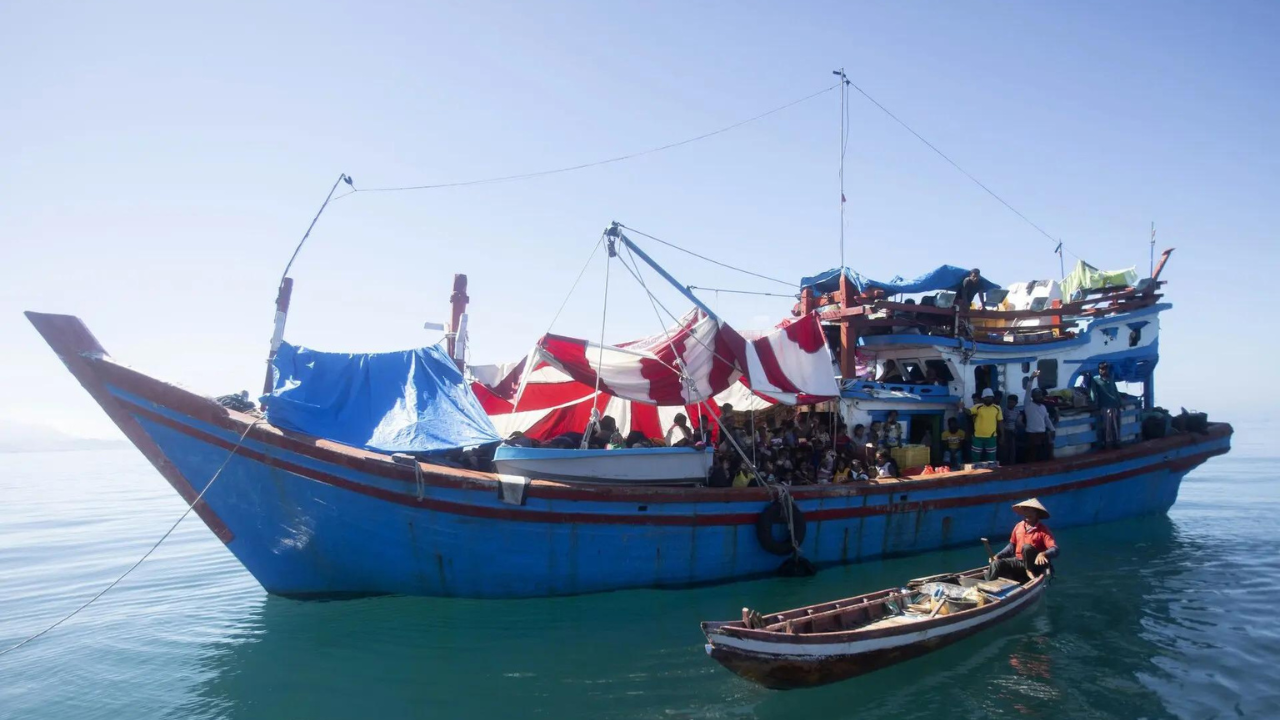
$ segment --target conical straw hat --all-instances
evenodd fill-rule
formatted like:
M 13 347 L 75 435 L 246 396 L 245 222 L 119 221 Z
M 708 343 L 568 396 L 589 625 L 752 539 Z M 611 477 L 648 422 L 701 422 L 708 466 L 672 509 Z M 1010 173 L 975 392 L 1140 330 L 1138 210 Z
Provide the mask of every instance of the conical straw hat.
M 1031 498 L 1017 503 L 1012 506 L 1015 510 L 1022 507 L 1032 508 L 1038 511 L 1042 518 L 1049 518 L 1051 513 L 1035 498 Z

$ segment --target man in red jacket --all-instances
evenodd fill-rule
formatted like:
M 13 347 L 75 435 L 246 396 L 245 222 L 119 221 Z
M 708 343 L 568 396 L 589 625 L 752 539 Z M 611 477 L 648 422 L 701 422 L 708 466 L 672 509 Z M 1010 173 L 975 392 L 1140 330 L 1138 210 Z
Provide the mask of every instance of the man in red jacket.
M 1041 522 L 1051 515 L 1037 499 L 1033 498 L 1011 506 L 1024 518 L 1013 529 L 1008 545 L 997 554 L 986 571 L 986 580 L 1001 578 L 1024 582 L 1041 574 L 1050 567 L 1050 561 L 1059 551 L 1050 529 Z

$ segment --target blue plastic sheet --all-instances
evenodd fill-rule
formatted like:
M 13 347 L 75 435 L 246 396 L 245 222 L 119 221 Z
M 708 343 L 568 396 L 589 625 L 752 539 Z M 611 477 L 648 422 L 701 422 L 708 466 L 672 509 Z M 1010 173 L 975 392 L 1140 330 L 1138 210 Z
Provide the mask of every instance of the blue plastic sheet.
M 860 293 L 869 289 L 881 289 L 888 295 L 922 293 L 938 291 L 958 291 L 971 270 L 949 265 L 943 265 L 921 276 L 909 281 L 898 279 L 888 282 L 882 282 L 866 278 L 845 267 L 844 272 Z M 811 287 L 820 295 L 838 290 L 839 285 L 840 269 L 832 269 L 816 275 L 802 278 L 801 287 Z M 983 277 L 981 290 L 986 291 L 995 289 L 1001 286 Z
M 801 278 L 801 288 L 811 288 L 819 295 L 839 290 L 839 279 L 841 271 L 854 283 L 855 289 L 862 291 L 861 279 L 859 275 L 847 268 L 834 268 L 813 276 L 809 276 Z
M 268 421 L 277 426 L 350 445 L 386 452 L 437 452 L 499 441 L 500 437 L 455 363 L 437 346 L 398 352 L 371 354 L 326 353 L 283 343 L 273 362 L 273 393 L 262 398 Z

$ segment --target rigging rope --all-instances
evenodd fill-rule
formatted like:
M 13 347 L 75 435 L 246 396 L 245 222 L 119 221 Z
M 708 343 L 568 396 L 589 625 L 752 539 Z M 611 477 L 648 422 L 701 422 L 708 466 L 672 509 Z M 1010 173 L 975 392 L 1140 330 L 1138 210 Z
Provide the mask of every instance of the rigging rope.
M 250 423 L 206 485 L 178 518 L 160 538 L 131 566 L 115 580 L 77 608 L 48 627 L 12 646 L 0 652 L 2 656 L 19 648 L 44 635 L 72 618 L 121 582 L 156 550 L 170 535 L 200 501 L 218 478 L 229 462 L 242 445 L 250 431 L 264 419 L 259 418 Z
M 609 290 L 609 284 L 611 261 L 614 253 L 611 246 L 606 254 L 606 264 L 600 340 L 594 392 L 592 398 L 592 408 L 589 420 L 584 432 L 581 444 L 582 449 L 587 449 L 593 429 L 599 425 L 600 413 L 597 406 L 600 393 L 601 379 L 603 367 L 603 357 L 605 345 L 605 336 Z
M 793 558 L 797 560 L 801 557 L 800 547 L 796 537 L 794 522 L 794 500 L 785 486 L 776 482 L 770 483 L 767 477 L 761 474 L 755 461 L 755 442 L 754 410 L 752 410 L 752 457 L 748 457 L 735 438 L 725 427 L 719 416 L 708 407 L 712 398 L 706 398 L 698 402 L 717 425 L 723 437 L 747 466 L 752 476 L 758 480 L 782 506 L 786 517 L 790 543 L 793 550 Z M 656 312 L 659 306 L 678 323 L 673 314 L 656 298 L 643 279 L 629 247 L 624 243 L 635 267 L 634 271 L 620 254 L 619 261 L 637 281 L 648 296 Z M 673 368 L 679 373 L 683 382 L 693 396 L 694 382 L 686 373 L 682 359 L 677 353 L 676 359 L 677 368 Z M 725 359 L 708 346 L 695 334 L 688 335 L 715 357 L 727 363 Z M 670 345 L 671 337 L 659 314 L 658 320 Z
M 756 291 L 738 290 L 718 288 L 710 288 L 690 285 L 686 288 L 691 291 L 696 290 L 702 290 L 711 291 L 717 293 L 724 293 L 778 297 L 796 299 L 800 298 L 799 294 L 787 294 Z
M 624 161 L 676 148 L 716 136 L 760 120 L 831 91 L 839 87 L 839 82 L 823 89 L 754 116 L 700 135 L 649 149 L 591 162 L 570 166 L 533 172 L 479 179 L 412 186 L 365 188 L 355 190 L 342 196 L 345 197 L 356 192 L 390 192 L 437 189 L 522 180 L 581 170 Z
M 553 317 L 545 334 L 549 333 L 563 311 L 576 288 L 580 282 L 596 253 L 604 242 L 605 238 L 605 233 L 603 233 L 595 245 L 587 260 L 584 264 L 561 305 Z
M 625 263 L 620 256 L 623 267 L 627 269 L 642 287 L 648 295 L 652 303 L 656 303 L 671 319 L 673 323 L 679 324 L 680 320 L 648 289 L 645 283 L 638 274 L 639 268 L 637 263 L 635 271 Z M 731 366 L 735 366 L 735 363 L 725 358 L 704 342 L 696 334 L 690 333 L 689 337 L 693 339 L 715 358 Z M 667 328 L 659 316 L 659 323 L 664 325 L 664 333 Z
M 602 234 L 589 256 L 552 319 L 543 335 L 549 334 L 556 322 L 568 303 L 598 250 L 605 240 L 605 233 Z M 530 361 L 525 368 L 513 403 L 512 413 L 517 412 L 519 404 L 523 396 L 526 381 L 534 369 Z
M 1050 241 L 1058 245 L 1059 241 L 979 180 L 973 175 L 963 168 L 924 137 L 855 83 L 850 80 L 850 85 L 869 101 L 909 132 L 953 167 L 964 175 Z M 1069 250 L 1065 250 L 1079 260 L 1079 256 Z
M 790 282 L 771 277 L 729 265 L 686 249 L 673 243 L 661 239 L 634 228 L 619 223 L 618 226 L 677 250 L 724 268 L 791 287 L 797 287 L 797 283 Z

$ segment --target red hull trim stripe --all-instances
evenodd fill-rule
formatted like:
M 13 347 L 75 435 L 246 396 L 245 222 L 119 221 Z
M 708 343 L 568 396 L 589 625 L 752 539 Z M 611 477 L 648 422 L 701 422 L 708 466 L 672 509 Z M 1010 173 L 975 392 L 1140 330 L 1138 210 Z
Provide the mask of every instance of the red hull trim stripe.
M 121 404 L 149 409 L 138 402 L 153 403 L 163 410 L 240 435 L 248 424 L 207 399 L 112 363 L 97 362 L 94 369 L 100 369 L 114 388 L 137 398 L 133 399 L 114 393 L 112 399 Z M 270 432 L 263 426 L 251 432 L 249 439 L 324 462 L 414 486 L 415 478 L 411 470 L 393 463 L 387 457 L 343 448 L 326 448 L 311 438 L 299 439 L 284 431 Z M 1063 474 L 1175 451 L 1192 443 L 1180 435 L 1177 443 L 1159 439 L 1104 455 L 1092 454 L 1062 461 L 1051 468 L 1038 465 L 1019 465 L 992 471 L 980 471 L 983 483 L 1025 480 L 1049 474 Z M 561 486 L 535 482 L 527 489 L 527 497 L 551 500 L 579 500 L 609 502 L 635 502 L 641 504 L 688 503 L 688 498 L 664 488 L 590 488 Z M 796 499 L 885 495 L 970 486 L 977 478 L 971 474 L 958 474 L 931 480 L 916 479 L 902 484 L 869 485 L 856 488 L 827 486 L 799 487 L 792 490 Z M 423 468 L 427 484 L 434 487 L 497 493 L 497 480 L 490 475 L 444 468 L 436 469 Z M 739 488 L 721 490 L 709 489 L 700 493 L 699 500 L 723 503 L 759 503 L 771 499 L 763 488 Z M 1230 438 L 1230 427 L 1212 427 L 1206 439 Z M 1214 454 L 1226 453 L 1226 447 Z
M 465 516 L 509 521 L 569 524 L 661 525 L 674 526 L 719 526 L 752 524 L 756 522 L 757 512 L 701 515 L 640 515 L 546 511 L 522 508 L 474 505 L 427 497 L 420 500 L 410 495 L 360 483 L 322 471 L 306 467 L 242 446 L 236 454 L 311 480 L 397 504 Z M 813 520 L 832 520 L 961 507 L 1022 499 L 1026 491 L 934 500 L 808 511 L 806 517 Z M 1165 461 L 1126 471 L 1037 490 L 1037 495 L 1052 495 L 1105 484 L 1161 470 L 1183 471 L 1192 468 L 1222 451 L 1209 451 L 1177 460 Z M 133 412 L 154 422 L 209 444 L 230 450 L 234 443 L 135 405 Z

